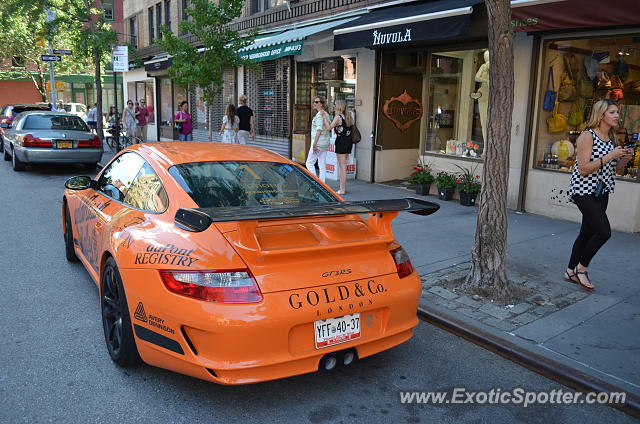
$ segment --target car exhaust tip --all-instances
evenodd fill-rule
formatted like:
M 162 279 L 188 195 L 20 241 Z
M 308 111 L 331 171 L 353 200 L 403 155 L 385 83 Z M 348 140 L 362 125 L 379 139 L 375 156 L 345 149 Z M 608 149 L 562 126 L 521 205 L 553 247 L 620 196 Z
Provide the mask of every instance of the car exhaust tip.
M 348 350 L 342 353 L 342 361 L 341 361 L 344 366 L 349 366 L 354 363 L 357 359 L 357 353 L 353 350 Z
M 320 363 L 320 369 L 327 371 L 331 371 L 331 370 L 335 369 L 338 364 L 338 359 L 336 354 L 335 353 L 331 353 L 326 355 L 322 358 L 322 359 Z

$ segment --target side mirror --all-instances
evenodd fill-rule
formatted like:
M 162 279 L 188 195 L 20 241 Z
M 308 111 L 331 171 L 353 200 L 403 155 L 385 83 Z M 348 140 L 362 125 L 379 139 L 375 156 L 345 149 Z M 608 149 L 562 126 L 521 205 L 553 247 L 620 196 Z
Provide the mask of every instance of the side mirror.
M 68 179 L 65 183 L 65 188 L 72 190 L 84 190 L 92 187 L 92 182 L 91 177 L 87 176 L 75 176 Z

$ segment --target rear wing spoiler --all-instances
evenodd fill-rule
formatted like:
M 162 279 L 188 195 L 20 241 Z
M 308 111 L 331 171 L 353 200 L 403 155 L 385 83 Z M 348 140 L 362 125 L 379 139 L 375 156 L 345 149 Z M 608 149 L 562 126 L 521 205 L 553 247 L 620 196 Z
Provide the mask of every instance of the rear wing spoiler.
M 338 215 L 365 214 L 392 212 L 408 212 L 419 215 L 429 215 L 435 212 L 440 208 L 438 204 L 414 198 L 335 202 L 293 207 L 289 206 L 233 207 L 209 208 L 180 208 L 175 214 L 175 224 L 181 229 L 192 232 L 200 232 L 205 230 L 213 223 L 220 222 L 251 221 Z

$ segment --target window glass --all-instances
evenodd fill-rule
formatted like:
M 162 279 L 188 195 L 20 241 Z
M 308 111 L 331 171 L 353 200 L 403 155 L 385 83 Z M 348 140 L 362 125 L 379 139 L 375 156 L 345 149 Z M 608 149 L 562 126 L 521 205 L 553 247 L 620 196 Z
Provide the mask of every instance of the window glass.
M 114 160 L 104 172 L 98 180 L 97 189 L 103 192 L 108 196 L 120 201 L 124 201 L 127 192 L 136 176 L 144 164 L 144 160 L 138 155 L 134 153 L 125 153 Z
M 550 169 L 567 172 L 571 172 L 576 156 L 576 141 L 590 115 L 593 104 L 604 98 L 616 100 L 620 109 L 620 118 L 616 136 L 618 144 L 627 145 L 639 143 L 640 125 L 640 41 L 639 34 L 591 38 L 557 39 L 546 40 L 542 47 L 542 64 L 538 78 L 537 124 L 535 131 L 535 156 L 533 166 L 539 169 Z M 622 179 L 639 179 L 640 149 L 636 148 L 634 157 L 623 170 Z M 547 90 L 556 92 L 556 102 L 546 94 Z
M 488 103 L 488 52 L 483 49 L 431 53 L 429 67 L 428 94 L 425 147 L 427 152 L 476 158 L 481 157 L 484 149 L 484 135 L 486 131 Z
M 68 130 L 89 131 L 89 130 L 84 121 L 80 118 L 76 116 L 60 115 L 28 115 L 25 120 L 22 129 L 29 130 L 45 130 L 49 129 L 54 130 Z
M 162 212 L 168 207 L 168 197 L 160 179 L 155 173 L 149 164 L 145 162 L 138 174 L 134 179 L 126 193 L 123 202 L 137 208 L 154 212 Z
M 225 161 L 223 162 L 204 162 L 175 165 L 169 169 L 170 173 L 182 187 L 200 207 L 261 206 L 270 206 L 287 205 L 294 206 L 338 201 L 333 195 L 304 172 L 294 165 L 282 163 L 239 161 Z

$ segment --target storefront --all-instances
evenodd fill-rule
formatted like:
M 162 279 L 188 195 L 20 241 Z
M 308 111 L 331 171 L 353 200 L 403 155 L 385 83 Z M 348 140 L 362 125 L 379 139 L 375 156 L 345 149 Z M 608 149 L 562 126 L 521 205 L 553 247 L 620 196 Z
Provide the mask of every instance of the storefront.
M 566 195 L 572 168 L 576 159 L 576 139 L 582 129 L 594 103 L 604 98 L 616 99 L 620 107 L 620 123 L 617 135 L 619 145 L 638 143 L 640 128 L 640 30 L 625 26 L 640 22 L 640 12 L 635 1 L 619 1 L 603 15 L 595 12 L 597 2 L 568 0 L 555 4 L 515 9 L 513 15 L 517 30 L 529 32 L 535 40 L 534 49 L 537 61 L 532 79 L 535 83 L 530 104 L 530 118 L 529 151 L 525 158 L 527 162 L 527 173 L 523 190 L 523 206 L 527 211 L 564 219 L 579 220 L 581 215 Z M 632 232 L 640 232 L 640 149 L 636 149 L 636 156 L 616 178 L 615 192 L 610 198 L 608 213 L 612 228 Z M 548 90 L 556 93 L 556 102 L 546 100 Z M 609 29 L 597 31 L 588 29 L 597 25 Z
M 124 78 L 124 98 L 135 103 L 141 100 L 145 100 L 145 106 L 149 112 L 147 128 L 147 141 L 155 141 L 159 140 L 158 131 L 158 118 L 157 114 L 158 108 L 156 101 L 156 85 L 157 81 L 156 78 L 150 77 L 144 69 L 140 69 L 132 70 L 123 74 Z M 122 112 L 122 107 L 118 109 Z

